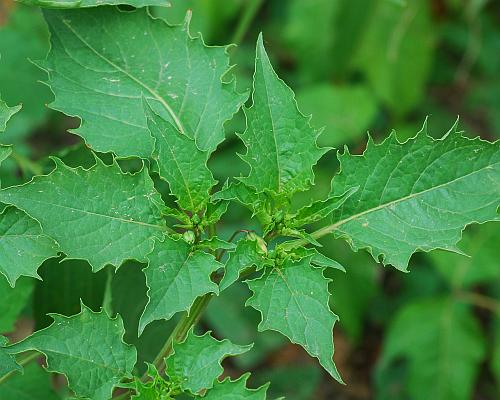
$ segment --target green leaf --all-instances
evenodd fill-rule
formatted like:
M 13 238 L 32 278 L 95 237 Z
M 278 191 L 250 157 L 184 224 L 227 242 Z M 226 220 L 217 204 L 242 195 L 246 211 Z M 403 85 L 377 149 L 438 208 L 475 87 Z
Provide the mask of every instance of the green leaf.
M 11 146 L 8 146 L 0 144 L 0 167 L 2 163 L 2 162 L 9 157 L 12 152 L 12 150 Z M 1 187 L 1 179 L 0 181 L 0 189 Z
M 39 278 L 37 271 L 38 268 L 46 259 L 57 256 L 58 250 L 57 244 L 54 240 L 43 233 L 39 223 L 24 213 L 24 212 L 13 207 L 7 207 L 0 215 L 0 273 L 6 277 L 12 287 L 15 285 L 17 279 L 21 276 L 25 276 Z
M 318 242 L 314 237 L 314 236 L 302 229 L 298 229 L 286 228 L 281 231 L 282 235 L 292 237 L 299 238 L 305 240 L 306 242 L 315 246 L 322 247 L 321 243 Z
M 426 134 L 425 129 L 415 137 L 403 143 L 399 143 L 394 133 L 382 143 L 377 146 L 370 137 L 363 156 L 352 156 L 346 151 L 338 156 L 341 164 L 341 171 L 333 180 L 333 194 L 339 194 L 355 184 L 362 188 L 349 198 L 342 207 L 333 213 L 332 225 L 324 229 L 347 239 L 355 251 L 361 248 L 367 248 L 375 259 L 381 259 L 384 264 L 390 264 L 401 270 L 405 271 L 412 254 L 418 250 L 427 251 L 438 248 L 455 251 L 463 229 L 469 224 L 499 219 L 497 211 L 500 195 L 500 142 L 490 143 L 477 138 L 472 140 L 462 136 L 453 130 L 441 139 L 435 140 Z
M 337 60 L 332 56 L 332 48 L 335 37 L 335 18 L 342 3 L 328 0 L 311 0 L 307 1 L 295 0 L 290 0 L 282 4 L 279 21 L 280 25 L 280 34 L 276 36 L 275 40 L 282 40 L 286 46 L 287 56 L 289 52 L 294 58 L 297 65 L 297 71 L 302 79 L 308 81 L 318 81 L 328 79 Z
M 330 84 L 321 84 L 313 86 L 308 86 L 297 92 L 297 100 L 306 115 L 312 115 L 311 122 L 316 126 L 325 128 L 318 139 L 318 145 L 335 147 L 361 139 L 366 133 L 377 113 L 377 100 L 369 89 L 364 86 L 358 85 L 341 86 L 337 87 Z M 355 25 L 359 28 L 359 22 Z
M 449 400 L 447 399 L 465 400 L 470 399 L 479 372 L 479 368 L 485 354 L 485 345 L 479 325 L 467 306 L 449 299 L 427 299 L 408 304 L 400 311 L 392 322 L 385 340 L 382 358 L 380 362 L 379 370 L 383 372 L 392 362 L 402 357 L 408 360 L 409 364 L 407 386 L 412 398 L 418 399 Z
M 0 61 L 1 91 L 2 99 L 9 104 L 22 104 L 22 111 L 15 115 L 9 123 L 5 132 L 5 137 L 2 141 L 10 144 L 23 145 L 22 140 L 45 122 L 52 112 L 45 106 L 51 99 L 50 89 L 39 83 L 46 75 L 29 60 L 44 58 L 49 49 L 48 36 L 48 30 L 39 9 L 17 4 L 6 12 L 7 20 L 0 23 L 0 53 L 3 57 Z
M 169 184 L 171 192 L 176 196 L 177 202 L 181 208 L 196 213 L 205 207 L 210 197 L 209 192 L 216 182 L 207 166 L 209 154 L 198 149 L 194 140 L 181 133 L 172 125 L 154 112 L 147 102 L 145 108 L 149 130 L 154 139 L 154 150 L 152 156 L 158 164 L 160 177 L 166 180 Z
M 3 400 L 60 400 L 61 398 L 56 393 L 52 386 L 51 375 L 44 370 L 38 363 L 32 362 L 24 368 L 23 374 L 16 374 L 11 377 L 0 385 L 0 398 Z
M 26 306 L 33 290 L 34 281 L 26 278 L 18 281 L 15 288 L 10 287 L 6 280 L 0 279 L 0 297 L 2 300 L 0 303 L 0 332 L 5 333 L 12 332 L 14 329 L 14 324 L 23 310 Z
M 202 240 L 195 245 L 199 248 L 203 248 L 214 251 L 220 249 L 228 250 L 232 250 L 236 248 L 236 246 L 234 243 L 228 242 L 219 238 L 215 236 L 209 239 Z
M 164 242 L 156 241 L 154 251 L 148 255 L 149 265 L 144 271 L 148 288 L 148 296 L 149 300 L 140 319 L 139 328 L 140 335 L 146 326 L 153 321 L 162 319 L 169 320 L 177 312 L 189 310 L 196 298 L 207 293 L 218 293 L 218 286 L 210 278 L 211 274 L 223 266 L 212 255 L 201 251 L 192 251 L 191 245 L 181 240 L 175 240 L 165 236 Z
M 245 269 L 255 265 L 259 269 L 264 266 L 265 260 L 262 250 L 260 249 L 256 240 L 245 239 L 241 239 L 237 244 L 235 251 L 230 253 L 229 257 L 224 267 L 224 275 L 219 284 L 220 291 L 223 291 L 239 279 L 240 272 Z
M 1 145 L 0 143 L 0 164 L 7 158 L 8 158 L 12 151 L 12 150 L 11 146 Z
M 37 6 L 46 8 L 63 9 L 80 8 L 95 7 L 105 5 L 129 5 L 138 8 L 148 6 L 157 6 L 168 7 L 170 6 L 170 2 L 166 0 L 15 0 L 18 2 L 33 6 Z
M 11 354 L 32 350 L 36 350 L 45 354 L 47 358 L 47 369 L 52 372 L 62 373 L 67 377 L 70 388 L 79 396 L 88 397 L 94 400 L 108 400 L 111 396 L 113 388 L 124 378 L 130 378 L 137 356 L 135 348 L 124 343 L 122 339 L 124 332 L 123 324 L 121 318 L 110 319 L 104 312 L 94 313 L 82 304 L 81 313 L 71 317 L 53 314 L 54 322 L 51 326 L 37 332 L 22 341 L 8 347 L 7 351 Z
M 53 159 L 57 167 L 49 175 L 36 177 L 30 182 L 24 185 L 7 188 L 0 191 L 0 201 L 15 205 L 40 222 L 43 231 L 58 242 L 61 250 L 70 258 L 86 259 L 92 266 L 94 271 L 98 271 L 108 264 L 118 266 L 128 259 L 145 260 L 145 255 L 152 250 L 154 238 L 161 238 L 165 230 L 165 224 L 161 217 L 162 200 L 145 168 L 135 175 L 123 173 L 117 164 L 106 166 L 96 156 L 96 165 L 87 170 L 82 168 L 70 168 L 57 159 Z
M 292 343 L 300 344 L 310 355 L 319 359 L 320 363 L 332 377 L 342 383 L 342 380 L 333 361 L 334 348 L 333 339 L 333 327 L 338 318 L 330 309 L 328 305 L 329 299 L 328 284 L 329 280 L 323 276 L 323 268 L 315 268 L 310 265 L 312 256 L 308 256 L 296 262 L 286 258 L 282 266 L 269 269 L 259 278 L 247 282 L 254 295 L 246 303 L 261 312 L 262 320 L 258 327 L 259 331 L 270 330 L 278 331 L 288 337 Z
M 221 381 L 217 381 L 212 389 L 211 388 L 203 398 L 206 400 L 266 400 L 266 394 L 269 383 L 257 389 L 249 389 L 246 387 L 247 381 L 251 374 L 248 373 L 233 381 L 229 377 Z
M 124 387 L 128 386 L 136 391 L 136 394 L 132 396 L 132 399 L 141 400 L 167 400 L 171 399 L 169 394 L 170 390 L 169 382 L 165 381 L 154 365 L 148 363 L 147 366 L 148 367 L 147 371 L 148 381 L 143 382 L 138 378 L 136 377 L 134 383 L 121 386 Z
M 397 115 L 402 115 L 418 105 L 424 95 L 428 78 L 432 65 L 436 40 L 436 28 L 433 24 L 429 3 L 410 1 L 404 7 L 387 1 L 377 1 L 371 16 L 358 58 L 358 65 L 365 74 L 376 95 Z
M 233 183 L 226 182 L 221 190 L 216 193 L 212 196 L 212 200 L 217 201 L 221 200 L 226 201 L 234 200 L 251 209 L 256 215 L 262 212 L 262 208 L 266 202 L 268 195 L 265 193 L 256 193 L 255 189 L 248 186 L 242 182 L 231 182 Z
M 432 262 L 443 278 L 449 283 L 451 287 L 457 290 L 473 287 L 475 285 L 483 283 L 493 282 L 500 277 L 500 273 L 497 244 L 500 243 L 500 231 L 495 223 L 489 223 L 473 231 L 465 233 L 460 246 L 469 257 L 463 257 L 463 255 L 446 252 L 434 252 L 429 255 Z
M 203 389 L 209 389 L 213 387 L 215 380 L 224 372 L 220 362 L 228 356 L 234 356 L 247 352 L 253 345 L 240 346 L 233 344 L 227 340 L 219 341 L 215 339 L 207 332 L 201 336 L 194 335 L 192 328 L 188 334 L 187 338 L 181 343 L 173 343 L 174 353 L 166 359 L 166 372 L 169 377 L 178 382 L 183 390 L 187 390 L 194 394 Z
M 293 249 L 293 253 L 300 258 L 308 257 L 311 256 L 311 264 L 318 266 L 318 267 L 331 268 L 337 269 L 343 272 L 346 272 L 346 269 L 338 262 L 332 259 L 321 253 L 315 248 L 311 248 L 299 247 L 300 248 Z
M 211 202 L 207 204 L 207 209 L 205 214 L 206 220 L 207 225 L 211 225 L 217 223 L 227 211 L 229 205 L 229 201 L 221 200 L 223 201 L 216 201 L 215 204 Z
M 11 354 L 7 351 L 5 347 L 8 342 L 7 338 L 1 335 L 0 336 L 0 378 L 7 374 L 14 371 L 22 371 L 22 367 L 16 362 L 15 356 Z
M 247 177 L 239 178 L 247 185 L 254 188 L 257 192 L 270 191 L 278 194 L 282 193 L 289 194 L 308 189 L 314 180 L 314 174 L 312 168 L 328 149 L 321 149 L 317 146 L 316 141 L 318 134 L 309 124 L 309 119 L 300 113 L 297 107 L 293 92 L 274 72 L 264 48 L 261 34 L 257 43 L 252 107 L 245 109 L 247 121 L 247 130 L 240 136 L 247 148 L 247 153 L 241 157 L 249 164 L 251 171 Z
M 223 125 L 238 109 L 248 96 L 236 93 L 234 82 L 223 82 L 223 77 L 230 79 L 228 58 L 225 47 L 206 47 L 200 37 L 191 37 L 188 31 L 189 15 L 184 26 L 170 26 L 162 20 L 152 18 L 145 8 L 125 13 L 114 7 L 100 7 L 91 9 L 56 11 L 45 11 L 44 15 L 50 27 L 52 48 L 44 65 L 49 74 L 49 84 L 56 97 L 51 108 L 82 119 L 82 125 L 74 132 L 83 137 L 92 148 L 103 152 L 112 151 L 121 156 L 134 156 L 149 157 L 153 150 L 153 140 L 148 132 L 141 99 L 144 95 L 157 113 L 170 123 L 181 133 L 195 140 L 199 149 L 211 153 L 224 138 Z
M 0 97 L 0 133 L 5 131 L 8 122 L 10 118 L 20 110 L 22 106 L 20 105 L 12 107 L 7 106 L 7 104 L 3 101 L 2 101 Z

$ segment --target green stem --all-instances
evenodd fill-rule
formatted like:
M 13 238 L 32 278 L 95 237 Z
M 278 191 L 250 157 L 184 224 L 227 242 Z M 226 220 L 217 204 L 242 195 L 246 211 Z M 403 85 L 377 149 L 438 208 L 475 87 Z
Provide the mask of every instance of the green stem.
M 474 306 L 486 309 L 500 316 L 500 302 L 490 297 L 474 292 L 461 292 L 461 291 L 456 294 L 458 299 L 470 304 L 474 305 Z
M 31 353 L 21 360 L 17 362 L 20 366 L 24 366 L 26 365 L 35 359 L 39 357 L 40 357 L 40 353 L 36 352 Z M 16 371 L 11 371 L 1 377 L 0 378 L 0 384 L 4 382 L 10 378 Z
M 109 317 L 113 317 L 112 298 L 112 289 L 113 271 L 113 267 L 108 265 L 107 269 L 106 274 L 107 272 L 105 288 L 102 304 L 102 307 Z
M 203 312 L 206 308 L 213 295 L 214 294 L 210 293 L 196 299 L 188 313 L 185 313 L 174 329 L 161 350 L 158 354 L 153 363 L 160 373 L 163 371 L 165 366 L 164 359 L 172 353 L 174 342 L 179 342 L 185 339 L 189 331 L 199 320 Z
M 254 18 L 263 2 L 263 0 L 249 0 L 246 6 L 242 16 L 239 21 L 238 25 L 234 34 L 232 38 L 231 43 L 240 44 L 249 28 Z
M 33 175 L 39 175 L 43 174 L 43 170 L 41 166 L 30 160 L 24 156 L 13 150 L 12 151 L 11 156 L 16 162 L 23 172 L 24 176 L 28 173 L 32 174 Z

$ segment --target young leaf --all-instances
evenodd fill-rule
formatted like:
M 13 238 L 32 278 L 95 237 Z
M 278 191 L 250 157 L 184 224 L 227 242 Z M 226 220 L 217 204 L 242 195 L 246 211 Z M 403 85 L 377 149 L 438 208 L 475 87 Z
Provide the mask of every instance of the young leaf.
M 480 328 L 467 306 L 451 299 L 431 299 L 412 303 L 403 308 L 392 322 L 385 340 L 383 353 L 379 368 L 382 371 L 392 362 L 403 357 L 409 361 L 409 379 L 407 386 L 412 398 L 418 399 L 449 400 L 447 399 L 466 400 L 471 398 L 475 380 L 485 353 L 485 345 Z
M 235 251 L 230 254 L 224 268 L 225 272 L 223 277 L 219 284 L 220 291 L 224 290 L 238 280 L 241 271 L 254 265 L 259 269 L 263 266 L 265 261 L 262 252 L 258 246 L 257 240 L 242 239 L 237 244 Z
M 262 34 L 257 41 L 253 94 L 253 105 L 245 111 L 247 122 L 247 130 L 240 136 L 247 148 L 247 153 L 241 157 L 248 163 L 251 168 L 249 175 L 239 179 L 246 184 L 254 188 L 257 192 L 270 191 L 278 194 L 282 193 L 289 194 L 307 189 L 314 180 L 314 176 L 312 168 L 328 149 L 320 149 L 315 142 L 319 133 L 309 125 L 309 119 L 300 113 L 297 107 L 293 92 L 276 74 L 272 67 L 263 45 Z
M 170 2 L 166 0 L 17 0 L 17 2 L 29 5 L 42 7 L 46 8 L 61 9 L 81 8 L 94 7 L 105 5 L 129 5 L 138 8 L 148 6 L 160 6 L 166 7 L 170 6 Z
M 100 7 L 86 10 L 44 11 L 51 33 L 51 51 L 43 66 L 49 74 L 49 84 L 56 97 L 51 108 L 82 119 L 82 124 L 75 132 L 96 150 L 104 152 L 112 151 L 121 156 L 136 156 L 149 157 L 153 149 L 153 140 L 148 132 L 141 99 L 143 94 L 151 104 L 154 110 L 182 134 L 194 139 L 199 149 L 211 153 L 224 138 L 223 124 L 229 120 L 248 96 L 236 93 L 234 82 L 226 83 L 221 80 L 228 75 L 229 65 L 225 47 L 206 47 L 200 37 L 191 37 L 188 30 L 189 17 L 183 26 L 169 26 L 164 20 L 151 18 L 146 9 L 123 12 L 114 7 Z
M 266 203 L 269 199 L 267 194 L 263 192 L 262 193 L 258 193 L 252 188 L 241 182 L 234 182 L 230 183 L 226 182 L 221 190 L 212 196 L 212 201 L 228 201 L 233 200 L 238 202 L 250 209 L 259 219 L 264 226 L 271 221 L 265 207 Z
M 132 399 L 137 400 L 167 400 L 172 398 L 169 395 L 170 389 L 169 384 L 159 373 L 155 366 L 148 363 L 147 375 L 149 379 L 145 382 L 136 377 L 133 383 L 122 385 L 120 387 L 135 389 L 136 394 L 132 396 Z
M 196 213 L 205 207 L 210 197 L 209 191 L 216 183 L 207 165 L 209 154 L 198 149 L 194 140 L 183 134 L 152 110 L 149 104 L 145 101 L 145 110 L 147 118 L 147 124 L 150 132 L 154 139 L 154 148 L 152 156 L 158 164 L 160 177 L 166 180 L 169 184 L 171 192 L 176 196 L 177 202 L 181 208 Z
M 354 249 L 367 248 L 374 257 L 405 271 L 412 254 L 418 250 L 428 251 L 438 248 L 455 251 L 462 231 L 468 224 L 499 220 L 497 211 L 500 201 L 500 142 L 491 143 L 478 139 L 468 139 L 453 130 L 440 140 L 435 140 L 426 134 L 425 129 L 414 138 L 401 144 L 394 134 L 377 146 L 370 138 L 363 156 L 351 156 L 347 150 L 339 156 L 341 171 L 333 180 L 333 194 L 339 194 L 355 184 L 362 188 L 349 198 L 342 207 L 333 213 L 333 224 L 325 229 L 339 236 L 346 237 Z
M 241 346 L 232 344 L 228 339 L 220 341 L 215 339 L 207 332 L 201 336 L 195 335 L 191 329 L 187 337 L 183 343 L 174 343 L 174 353 L 165 360 L 167 368 L 166 372 L 171 379 L 178 381 L 182 389 L 189 391 L 194 394 L 203 389 L 209 389 L 213 387 L 215 380 L 224 372 L 220 362 L 228 356 L 234 356 L 244 353 L 250 349 L 252 345 Z
M 129 378 L 137 358 L 135 347 L 123 343 L 124 328 L 121 318 L 110 319 L 104 312 L 94 313 L 82 304 L 81 313 L 71 317 L 53 314 L 54 323 L 48 327 L 37 332 L 20 342 L 5 348 L 11 355 L 29 350 L 36 350 L 46 354 L 48 371 L 62 373 L 68 378 L 69 386 L 78 396 L 88 397 L 94 400 L 106 400 L 110 398 L 113 389 L 124 377 Z
M 109 264 L 120 266 L 124 260 L 133 259 L 145 262 L 145 255 L 152 250 L 154 238 L 162 238 L 165 228 L 165 224 L 161 217 L 162 200 L 145 169 L 134 175 L 123 173 L 117 164 L 106 166 L 96 157 L 96 165 L 89 169 L 67 167 L 61 160 L 55 159 L 56 168 L 48 176 L 38 176 L 25 185 L 6 188 L 0 191 L 0 201 L 15 205 L 40 222 L 44 232 L 57 241 L 61 249 L 68 257 L 88 260 L 95 272 Z
M 16 371 L 22 371 L 22 367 L 16 362 L 15 356 L 9 353 L 5 347 L 8 343 L 8 339 L 0 334 L 0 378 L 9 373 Z
M 316 222 L 326 217 L 341 206 L 352 195 L 358 190 L 358 187 L 354 187 L 346 190 L 344 193 L 337 196 L 331 196 L 327 199 L 322 201 L 317 201 L 298 210 L 298 212 L 293 217 L 291 221 L 294 226 L 299 227 Z
M 31 218 L 22 211 L 12 207 L 7 207 L 0 215 L 0 273 L 6 277 L 12 287 L 13 287 L 20 276 L 27 276 L 36 278 L 40 278 L 37 272 L 38 268 L 46 259 L 57 256 L 58 250 L 57 244 L 54 240 L 43 233 L 39 223 L 35 220 Z
M 245 386 L 250 375 L 248 372 L 236 380 L 232 381 L 229 377 L 221 381 L 217 381 L 212 389 L 211 388 L 203 398 L 203 399 L 208 400 L 266 400 L 266 394 L 269 384 L 264 385 L 257 389 L 249 389 Z
M 328 284 L 329 280 L 323 276 L 323 268 L 315 268 L 310 265 L 312 256 L 310 256 L 295 262 L 290 259 L 286 259 L 281 267 L 270 268 L 260 277 L 247 282 L 254 295 L 246 303 L 262 313 L 262 320 L 258 327 L 259 331 L 270 330 L 275 330 L 287 336 L 291 342 L 301 345 L 310 355 L 317 358 L 330 375 L 340 382 L 342 380 L 333 361 L 334 348 L 333 339 L 333 327 L 338 318 L 330 309 L 328 305 L 329 299 Z
M 154 251 L 148 256 L 149 264 L 144 271 L 148 288 L 148 296 L 149 300 L 139 322 L 139 334 L 141 334 L 146 326 L 153 321 L 162 319 L 169 320 L 175 313 L 188 310 L 196 298 L 207 293 L 218 293 L 218 286 L 210 278 L 211 274 L 222 266 L 212 255 L 201 251 L 192 251 L 191 245 L 181 240 L 175 240 L 165 236 L 164 242 L 156 241 Z

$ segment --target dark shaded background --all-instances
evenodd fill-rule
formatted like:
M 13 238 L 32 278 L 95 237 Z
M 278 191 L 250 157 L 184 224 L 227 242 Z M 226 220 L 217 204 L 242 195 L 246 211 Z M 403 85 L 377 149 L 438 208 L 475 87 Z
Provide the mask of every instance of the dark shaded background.
M 313 125 L 325 128 L 319 144 L 338 148 L 346 143 L 354 154 L 363 152 L 368 130 L 379 142 L 394 128 L 402 141 L 416 134 L 427 115 L 430 135 L 441 137 L 459 117 L 464 134 L 494 140 L 500 133 L 500 2 L 492 0 L 176 0 L 170 9 L 152 11 L 172 23 L 181 23 L 187 8 L 193 9 L 192 32 L 201 32 L 208 44 L 238 43 L 230 51 L 240 91 L 250 88 L 256 37 L 262 30 L 267 50 L 280 76 L 295 90 L 300 110 L 311 115 Z M 253 351 L 226 364 L 228 373 L 237 376 L 246 370 L 253 371 L 253 385 L 272 380 L 271 394 L 293 400 L 320 399 L 399 399 L 424 400 L 499 399 L 500 395 L 500 230 L 492 224 L 469 227 L 460 246 L 471 258 L 439 251 L 413 256 L 409 275 L 379 265 L 366 253 L 352 253 L 345 243 L 324 239 L 325 251 L 347 267 L 347 274 L 332 270 L 332 310 L 341 317 L 335 331 L 335 359 L 347 385 L 338 385 L 305 352 L 271 331 L 257 335 L 258 312 L 243 307 L 249 290 L 238 284 L 211 303 L 201 326 L 237 343 L 256 342 Z M 53 98 L 49 89 L 36 81 L 45 79 L 44 74 L 27 60 L 43 59 L 48 49 L 48 34 L 39 10 L 0 0 L 0 93 L 8 105 L 23 103 L 23 111 L 13 118 L 1 142 L 15 144 L 13 157 L 1 165 L 0 176 L 5 187 L 25 181 L 33 175 L 52 170 L 48 155 L 56 154 L 71 165 L 90 165 L 94 160 L 79 138 L 65 132 L 79 123 L 44 107 Z M 85 262 L 49 260 L 40 268 L 43 283 L 21 278 L 14 291 L 2 279 L 0 283 L 0 330 L 18 338 L 52 322 L 44 313 L 56 311 L 68 315 L 79 312 L 79 297 L 96 309 L 101 305 L 106 271 L 93 275 Z M 146 301 L 144 276 L 135 262 L 124 265 L 113 278 L 114 310 L 123 314 L 127 329 L 127 340 L 138 345 L 141 360 L 152 360 L 173 323 L 157 322 L 148 327 L 140 340 L 135 336 L 137 320 Z M 242 114 L 226 125 L 228 138 L 209 163 L 219 182 L 245 171 L 245 166 L 234 153 L 244 151 L 233 132 L 245 129 Z M 35 365 L 26 370 L 31 383 L 11 380 L 36 400 L 65 397 L 60 378 L 52 383 L 61 390 L 55 395 L 42 372 Z M 316 169 L 317 188 L 295 199 L 297 205 L 326 194 L 337 165 L 334 151 L 323 158 Z M 233 205 L 221 229 L 227 236 L 236 229 L 253 227 L 248 211 Z M 453 387 L 454 396 L 444 395 L 446 387 Z M 12 321 L 21 309 L 23 314 L 14 326 Z M 133 162 L 123 166 L 134 170 Z

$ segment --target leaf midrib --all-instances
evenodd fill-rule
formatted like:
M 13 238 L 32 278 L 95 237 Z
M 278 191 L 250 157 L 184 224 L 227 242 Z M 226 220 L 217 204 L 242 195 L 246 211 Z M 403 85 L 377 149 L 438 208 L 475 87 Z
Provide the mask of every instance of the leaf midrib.
M 268 112 L 271 123 L 272 129 L 272 135 L 274 143 L 275 153 L 276 157 L 277 173 L 278 174 L 277 178 L 278 193 L 281 192 L 282 187 L 281 180 L 281 170 L 279 154 L 277 141 L 276 134 L 276 129 L 275 127 L 273 113 L 271 109 L 269 96 L 268 89 L 268 79 L 266 78 L 266 74 L 264 70 L 263 55 L 261 54 L 260 62 L 262 70 L 262 75 L 264 82 L 264 92 L 266 96 L 266 108 Z
M 179 130 L 182 134 L 187 135 L 183 126 L 179 118 L 172 108 L 166 101 L 166 100 L 155 91 L 146 84 L 124 69 L 110 60 L 100 53 L 77 32 L 66 20 L 61 18 L 61 22 L 73 33 L 78 40 L 79 40 L 90 50 L 97 56 L 103 60 L 111 66 L 132 80 L 150 93 L 155 99 L 159 101 L 169 114 L 172 118 L 175 124 Z
M 377 206 L 356 214 L 325 227 L 311 234 L 316 239 L 321 237 L 335 230 L 339 227 L 360 217 L 382 209 L 386 208 L 404 201 L 410 200 L 424 194 L 441 188 L 454 183 L 462 179 L 464 179 L 488 169 L 493 169 L 496 165 L 500 165 L 500 161 L 496 163 L 490 164 L 477 170 L 449 181 L 419 192 L 408 195 L 403 197 Z
M 31 201 L 37 203 L 41 205 L 45 205 L 57 207 L 90 215 L 98 217 L 106 218 L 118 221 L 123 223 L 127 223 L 140 225 L 148 227 L 162 230 L 164 226 L 151 224 L 145 222 L 133 220 L 129 220 L 104 214 L 76 208 L 55 203 L 37 200 L 32 198 Z M 28 215 L 30 213 L 23 209 Z

